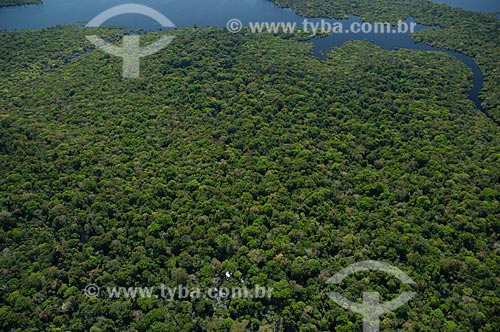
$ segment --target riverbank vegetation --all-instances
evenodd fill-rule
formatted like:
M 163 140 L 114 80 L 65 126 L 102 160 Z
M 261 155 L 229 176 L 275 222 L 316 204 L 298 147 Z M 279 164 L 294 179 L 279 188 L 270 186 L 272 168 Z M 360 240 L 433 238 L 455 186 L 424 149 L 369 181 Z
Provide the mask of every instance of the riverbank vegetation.
M 405 1 L 389 0 L 273 0 L 273 2 L 282 7 L 291 7 L 299 14 L 314 17 L 325 17 L 344 18 L 350 15 L 360 16 L 364 20 L 371 22 L 394 22 L 412 16 L 421 24 L 439 26 L 443 29 L 426 29 L 415 33 L 415 40 L 425 42 L 431 45 L 457 51 L 473 57 L 480 67 L 485 77 L 484 87 L 480 95 L 483 107 L 496 121 L 500 121 L 500 69 L 500 21 L 496 15 L 492 13 L 471 12 L 426 0 Z
M 94 50 L 85 39 L 86 30 L 68 26 L 35 31 L 19 31 L 0 34 L 0 176 L 0 330 L 12 331 L 361 331 L 361 317 L 337 306 L 325 294 L 332 289 L 360 303 L 363 291 L 379 291 L 385 299 L 396 297 L 403 289 L 398 280 L 375 273 L 359 275 L 338 287 L 325 286 L 328 278 L 349 264 L 368 259 L 381 260 L 401 268 L 415 280 L 416 298 L 395 312 L 382 316 L 381 331 L 471 331 L 492 332 L 500 330 L 499 293 L 500 139 L 498 126 L 477 112 L 468 97 L 472 73 L 462 62 L 444 53 L 403 50 L 385 51 L 366 42 L 350 42 L 332 51 L 324 62 L 311 57 L 311 45 L 267 35 L 232 34 L 216 29 L 175 31 L 176 40 L 164 50 L 141 61 L 141 79 L 125 81 L 121 76 L 122 60 Z M 271 299 L 180 300 L 168 302 L 158 298 L 132 299 L 87 298 L 83 292 L 86 285 L 135 287 L 140 286 L 232 287 L 244 284 L 274 287 Z M 109 40 L 118 35 L 114 29 L 101 29 L 98 34 Z M 147 33 L 144 42 L 158 39 L 156 34 Z
M 33 4 L 40 4 L 44 2 L 41 0 L 0 0 L 0 7 L 5 6 L 15 6 Z

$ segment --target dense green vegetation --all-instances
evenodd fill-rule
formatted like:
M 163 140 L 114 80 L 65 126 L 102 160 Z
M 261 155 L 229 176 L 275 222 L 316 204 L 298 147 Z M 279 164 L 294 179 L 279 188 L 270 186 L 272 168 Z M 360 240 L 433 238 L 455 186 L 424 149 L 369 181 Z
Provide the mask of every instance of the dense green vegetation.
M 344 18 L 349 15 L 356 15 L 367 21 L 374 22 L 394 22 L 411 16 L 415 18 L 418 23 L 429 25 L 437 25 L 443 29 L 425 29 L 415 34 L 415 39 L 436 46 L 464 53 L 475 58 L 485 77 L 485 82 L 481 97 L 485 111 L 489 113 L 498 121 L 500 120 L 500 64 L 500 21 L 494 13 L 482 13 L 467 11 L 442 4 L 438 4 L 428 0 L 413 0 L 409 1 L 389 0 L 272 0 L 279 6 L 292 8 L 300 14 L 315 17 L 326 17 Z
M 60 27 L 37 31 L 0 33 L 0 251 L 0 329 L 4 331 L 338 331 L 361 331 L 361 317 L 336 306 L 324 293 L 332 289 L 360 302 L 363 290 L 377 290 L 387 299 L 402 291 L 398 281 L 378 274 L 361 274 L 338 287 L 326 286 L 325 281 L 344 266 L 366 259 L 381 260 L 400 267 L 416 281 L 417 297 L 394 313 L 382 316 L 381 331 L 471 331 L 492 332 L 500 330 L 500 221 L 500 139 L 498 126 L 477 112 L 468 97 L 472 73 L 463 63 L 445 53 L 382 50 L 366 42 L 352 42 L 332 51 L 324 62 L 310 56 L 312 46 L 274 36 L 227 33 L 221 30 L 181 30 L 170 47 L 142 61 L 140 80 L 121 79 L 122 60 L 91 49 L 84 39 L 85 31 L 74 27 Z M 206 299 L 165 302 L 159 299 L 89 299 L 83 295 L 84 285 L 153 286 L 160 284 L 213 287 L 238 285 L 240 276 L 247 282 L 275 288 L 271 300 L 229 300 L 224 307 Z M 118 31 L 101 30 L 100 34 L 110 40 Z M 226 281 L 226 270 L 235 276 Z
M 0 0 L 0 7 L 3 6 L 14 6 L 32 4 L 40 4 L 44 1 L 40 0 Z

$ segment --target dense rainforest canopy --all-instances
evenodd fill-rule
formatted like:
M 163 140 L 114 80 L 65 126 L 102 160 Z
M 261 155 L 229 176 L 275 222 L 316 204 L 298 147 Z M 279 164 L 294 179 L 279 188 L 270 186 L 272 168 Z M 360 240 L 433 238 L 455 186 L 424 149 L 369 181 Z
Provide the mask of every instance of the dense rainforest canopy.
M 483 13 L 468 11 L 433 2 L 429 0 L 323 0 L 271 0 L 280 7 L 290 7 L 299 14 L 314 17 L 325 17 L 344 18 L 350 15 L 358 15 L 364 20 L 372 22 L 396 22 L 411 16 L 415 18 L 418 23 L 438 26 L 442 29 L 425 29 L 416 33 L 414 37 L 417 41 L 423 41 L 431 45 L 461 52 L 475 58 L 485 77 L 485 84 L 481 96 L 485 111 L 495 118 L 498 123 L 500 119 L 500 69 L 500 21 L 494 13 Z
M 87 31 L 70 25 L 35 31 L 0 32 L 0 328 L 6 331 L 362 331 L 361 316 L 337 306 L 325 293 L 334 290 L 359 303 L 365 290 L 378 291 L 386 301 L 409 289 L 418 295 L 395 312 L 381 316 L 381 331 L 495 332 L 500 330 L 500 127 L 478 111 L 468 98 L 472 73 L 463 63 L 446 53 L 405 50 L 385 51 L 367 42 L 351 42 L 332 50 L 324 61 L 312 57 L 312 46 L 290 36 L 231 34 L 221 29 L 187 29 L 170 32 L 177 37 L 166 49 L 141 61 L 141 79 L 123 80 L 121 59 L 95 50 L 85 38 Z M 233 287 L 242 284 L 273 287 L 271 298 L 216 301 L 206 298 L 169 301 L 159 298 L 89 298 L 83 293 L 86 285 L 112 286 Z M 499 81 L 493 66 L 496 60 L 495 40 L 474 34 L 468 39 L 461 34 L 468 29 L 466 20 L 456 26 L 419 34 L 419 38 L 455 49 L 462 39 L 462 50 L 477 57 L 489 80 L 482 95 L 485 106 L 493 115 L 498 108 L 495 97 Z M 383 273 L 359 273 L 337 286 L 325 284 L 331 276 L 349 264 L 369 259 L 379 260 L 401 268 L 417 283 L 410 287 Z M 305 15 L 326 16 L 330 7 L 325 5 L 322 12 L 305 12 L 313 0 L 287 3 Z M 387 8 L 375 1 L 378 18 L 397 18 L 402 7 Z M 105 40 L 118 40 L 124 31 L 110 28 L 98 30 Z M 478 32 L 493 35 L 487 14 L 478 14 L 485 26 Z M 355 2 L 346 13 L 361 14 L 364 2 Z M 142 40 L 148 44 L 160 38 L 157 33 L 147 33 Z M 471 53 L 475 45 L 491 53 Z M 460 20 L 476 14 L 457 14 Z
M 4 331 L 254 331 L 361 331 L 361 317 L 336 306 L 327 296 L 326 280 L 343 267 L 364 259 L 383 260 L 401 268 L 415 280 L 417 297 L 399 310 L 383 317 L 382 330 L 431 331 L 499 331 L 499 316 L 499 177 L 500 151 L 498 126 L 478 112 L 467 98 L 472 72 L 456 58 L 438 52 L 384 51 L 366 42 L 352 42 L 332 51 L 324 62 L 312 57 L 310 45 L 269 35 L 233 34 L 214 29 L 177 31 L 173 45 L 143 61 L 141 80 L 123 80 L 120 59 L 90 49 L 83 28 L 61 27 L 1 34 L 0 119 L 0 210 L 2 221 L 0 267 L 0 325 Z M 87 284 L 131 286 L 169 285 L 214 286 L 239 284 L 239 278 L 223 278 L 228 271 L 249 283 L 274 287 L 272 299 L 229 301 L 223 308 L 207 300 L 166 302 L 160 299 L 89 299 L 81 292 Z M 387 277 L 364 274 L 337 290 L 358 301 L 363 288 L 375 289 L 388 298 L 399 292 L 401 282 Z M 120 32 L 108 28 L 100 33 L 109 39 Z

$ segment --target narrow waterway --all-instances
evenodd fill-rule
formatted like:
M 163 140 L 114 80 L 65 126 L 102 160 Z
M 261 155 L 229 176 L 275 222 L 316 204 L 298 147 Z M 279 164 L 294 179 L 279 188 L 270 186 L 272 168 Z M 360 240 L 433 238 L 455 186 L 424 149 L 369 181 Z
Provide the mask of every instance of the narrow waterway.
M 248 27 L 251 22 L 287 22 L 294 23 L 300 27 L 305 19 L 289 9 L 280 9 L 268 0 L 237 0 L 233 1 L 221 0 L 139 0 L 134 2 L 154 8 L 166 16 L 179 28 L 189 27 L 195 25 L 201 27 L 213 26 L 218 27 L 225 27 L 228 21 L 236 18 L 242 22 L 244 27 Z M 44 0 L 43 4 L 37 5 L 10 7 L 0 7 L 0 29 L 8 30 L 23 29 L 38 29 L 63 24 L 73 24 L 77 22 L 88 22 L 101 12 L 114 6 L 129 2 L 121 0 Z M 415 43 L 409 32 L 396 34 L 364 33 L 334 34 L 327 37 L 311 40 L 315 45 L 315 55 L 321 57 L 322 53 L 334 47 L 338 47 L 350 40 L 366 40 L 385 49 L 392 50 L 402 48 L 429 51 L 436 51 L 445 52 L 463 61 L 473 71 L 473 87 L 470 93 L 470 98 L 480 110 L 479 92 L 482 88 L 483 82 L 483 76 L 480 69 L 472 58 L 460 53 L 434 47 L 421 43 Z M 127 26 L 133 29 L 156 30 L 160 25 L 148 17 L 126 14 L 111 19 L 105 23 L 111 25 Z M 478 0 L 473 2 L 464 0 L 438 0 L 459 6 L 463 3 L 474 5 L 477 10 L 489 9 L 493 12 L 500 4 L 499 0 Z M 330 22 L 342 22 L 346 27 L 354 22 L 362 23 L 358 17 L 352 17 L 347 20 L 340 20 L 324 19 Z M 417 25 L 415 31 L 432 27 Z M 322 18 L 307 18 L 312 22 L 320 22 Z M 410 18 L 405 21 L 409 23 L 415 22 Z

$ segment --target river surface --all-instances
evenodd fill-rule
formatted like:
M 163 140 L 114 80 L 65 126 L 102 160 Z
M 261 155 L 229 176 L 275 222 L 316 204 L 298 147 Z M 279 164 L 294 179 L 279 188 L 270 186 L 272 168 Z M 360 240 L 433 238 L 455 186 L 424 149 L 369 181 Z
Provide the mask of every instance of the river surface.
M 433 0 L 434 2 L 447 4 L 451 6 L 460 8 L 472 11 L 489 12 L 500 12 L 500 0 Z
M 232 19 L 239 19 L 245 28 L 252 22 L 287 22 L 296 23 L 298 27 L 302 27 L 305 18 L 295 14 L 292 10 L 278 8 L 268 0 L 134 0 L 133 2 L 154 8 L 170 19 L 178 29 L 195 25 L 199 27 L 213 26 L 218 27 L 226 27 L 227 22 Z M 0 29 L 8 30 L 23 29 L 38 29 L 63 24 L 70 24 L 88 22 L 105 10 L 117 5 L 132 2 L 120 0 L 46 0 L 40 5 L 35 5 L 0 8 Z M 333 47 L 337 47 L 350 40 L 367 40 L 385 49 L 392 49 L 406 48 L 420 50 L 445 52 L 458 58 L 472 69 L 474 86 L 470 94 L 470 99 L 474 101 L 476 107 L 480 108 L 480 103 L 478 95 L 483 83 L 483 76 L 479 68 L 472 58 L 459 53 L 437 48 L 421 43 L 415 43 L 408 33 L 387 34 L 365 33 L 343 33 L 313 40 L 315 55 L 319 57 Z M 135 29 L 155 30 L 161 28 L 159 24 L 150 18 L 140 15 L 124 14 L 106 21 L 106 25 L 114 25 L 125 26 Z M 435 0 L 439 2 L 445 2 L 451 5 L 481 11 L 500 11 L 500 0 Z M 341 22 L 347 27 L 354 23 L 362 23 L 358 17 L 351 17 L 347 20 L 338 21 L 330 19 L 324 19 L 330 23 Z M 415 31 L 431 27 L 416 25 Z M 318 23 L 323 19 L 315 18 L 307 21 Z M 414 21 L 410 18 L 405 21 L 410 23 Z

